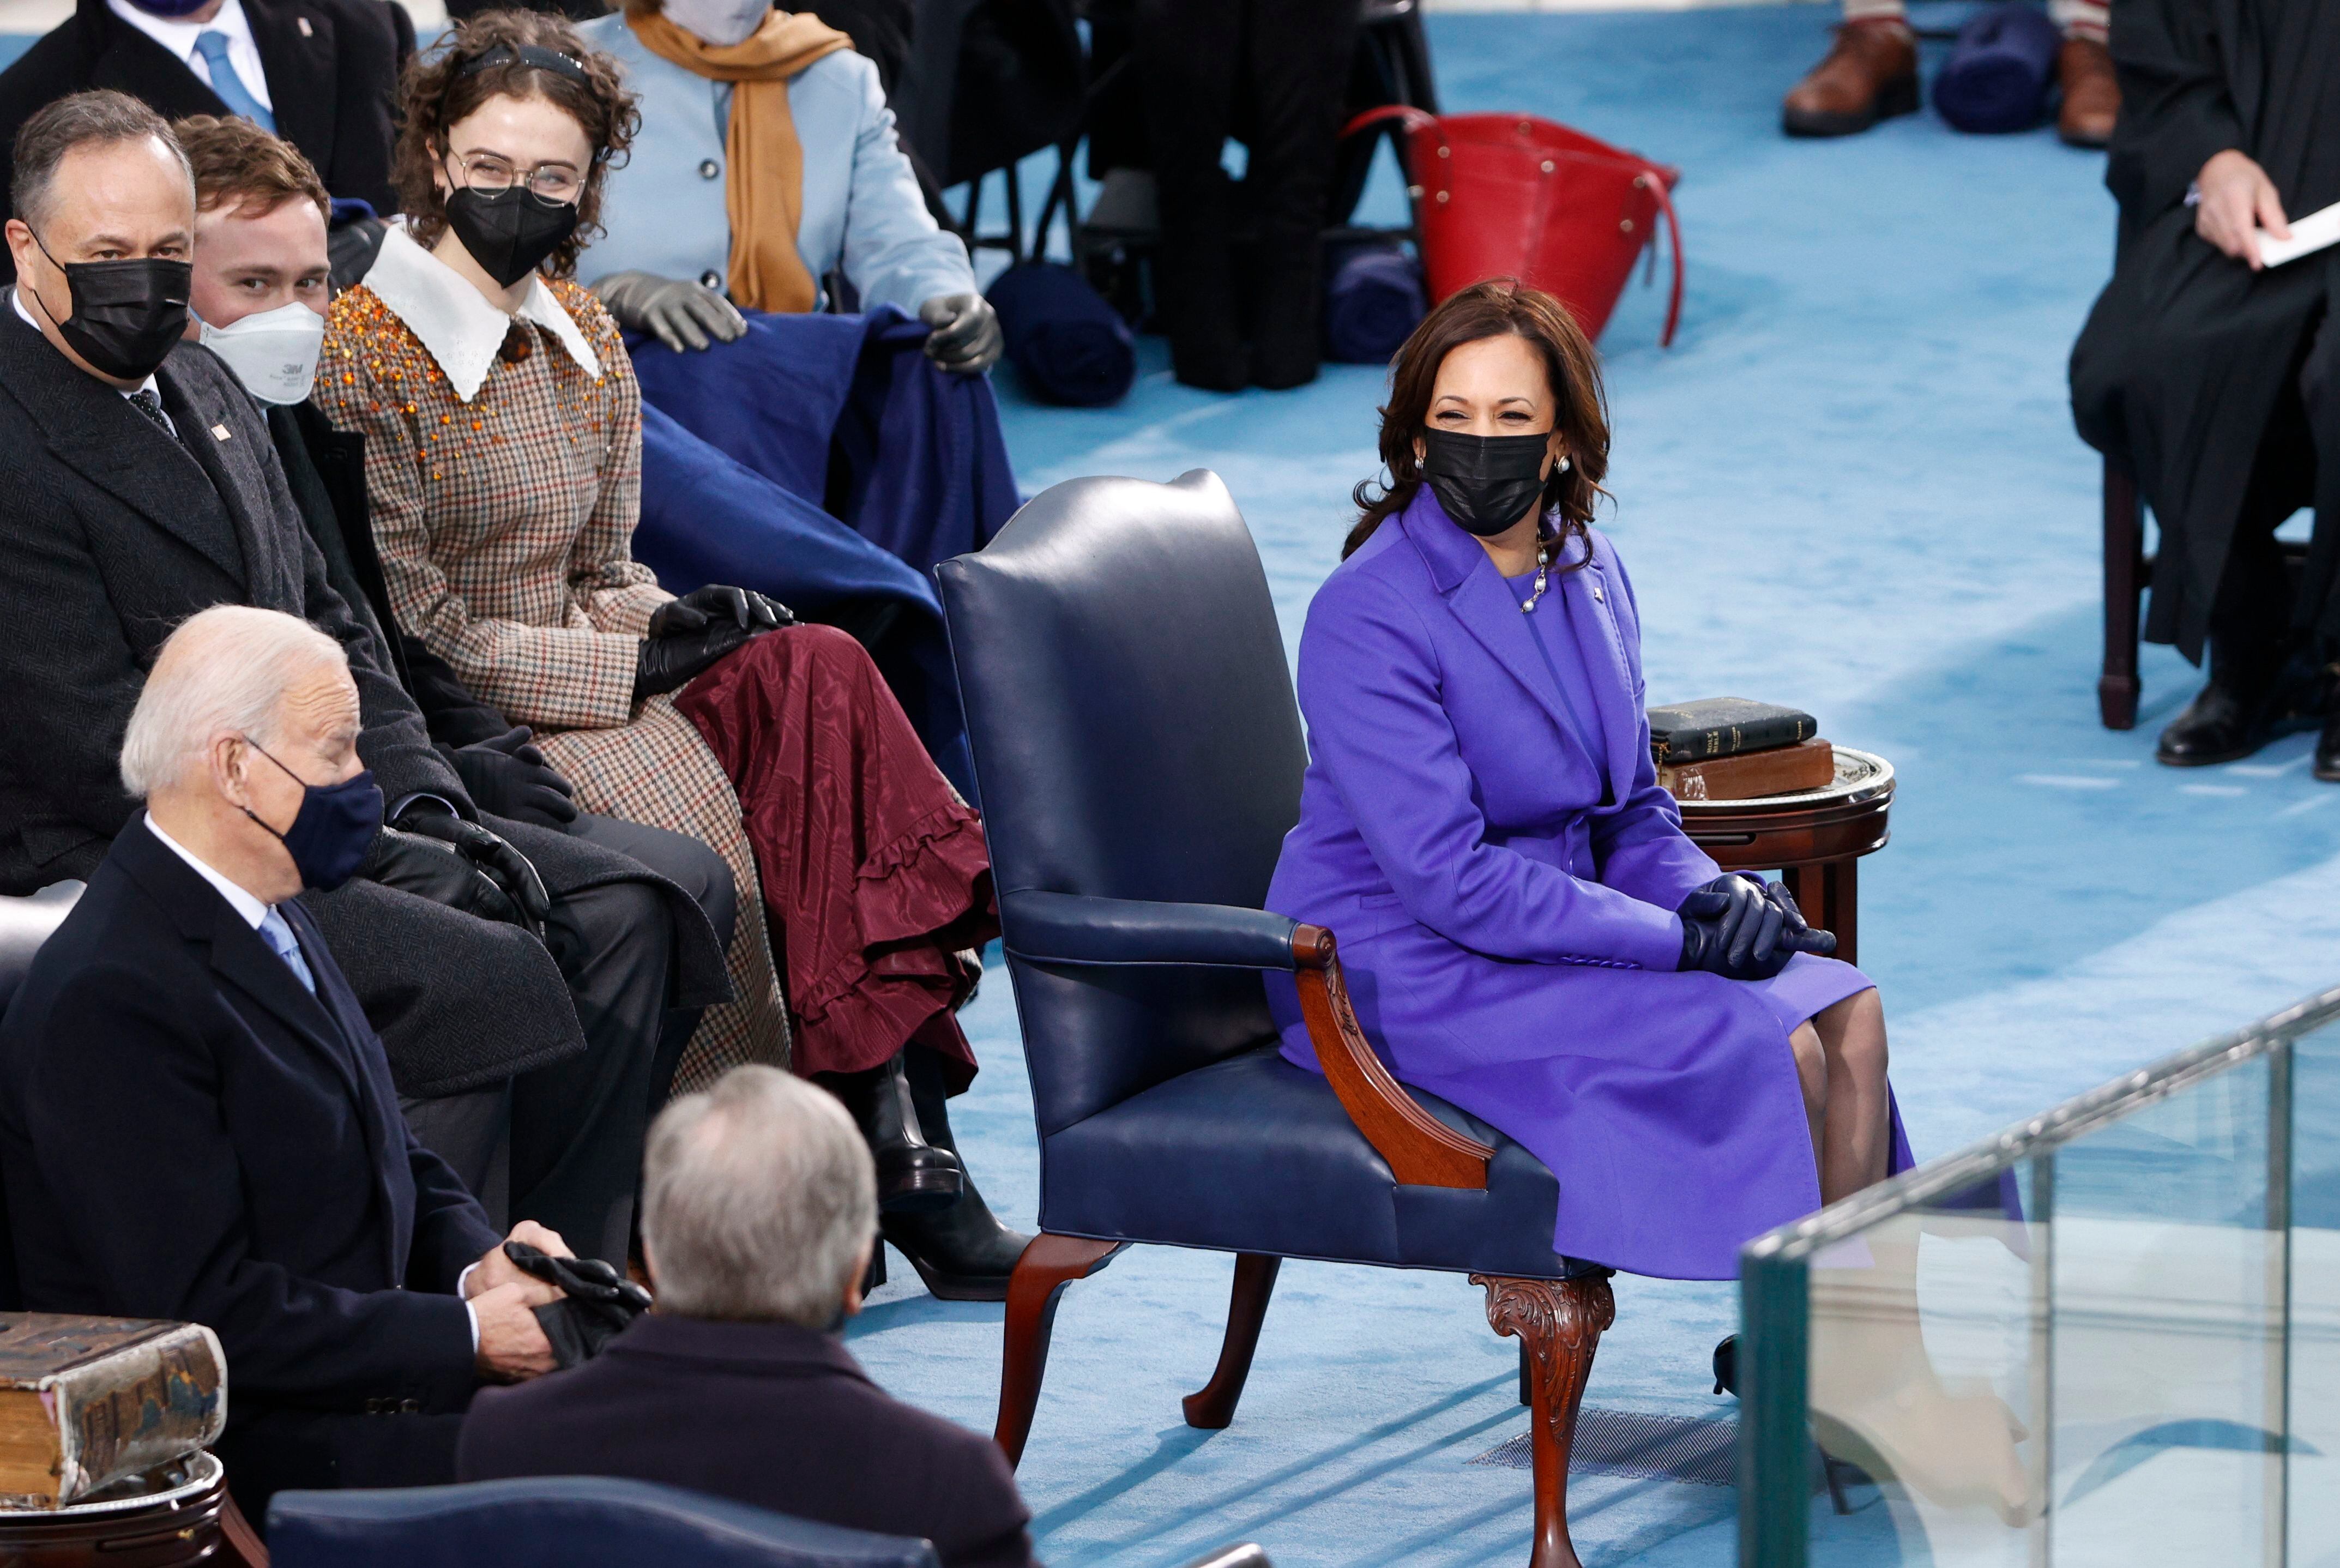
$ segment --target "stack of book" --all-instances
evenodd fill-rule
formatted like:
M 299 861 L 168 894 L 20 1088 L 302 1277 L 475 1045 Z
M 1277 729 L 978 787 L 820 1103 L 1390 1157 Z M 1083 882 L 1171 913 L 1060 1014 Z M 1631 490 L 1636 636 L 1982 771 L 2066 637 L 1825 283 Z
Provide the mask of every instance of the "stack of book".
M 1717 698 L 1648 710 L 1652 749 L 1660 785 L 1681 800 L 1740 800 L 1823 789 L 1834 780 L 1834 754 L 1830 742 L 1818 736 L 1816 719 L 1801 710 L 1736 698 Z

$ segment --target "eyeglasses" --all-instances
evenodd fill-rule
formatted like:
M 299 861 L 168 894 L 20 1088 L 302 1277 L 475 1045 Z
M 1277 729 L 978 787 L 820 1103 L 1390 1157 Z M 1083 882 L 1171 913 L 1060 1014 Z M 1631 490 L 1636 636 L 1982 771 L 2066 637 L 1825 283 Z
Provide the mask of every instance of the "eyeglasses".
M 580 198 L 585 180 L 574 166 L 564 163 L 546 163 L 524 171 L 500 154 L 485 152 L 448 155 L 462 172 L 466 188 L 494 194 L 521 184 L 542 200 L 571 203 Z

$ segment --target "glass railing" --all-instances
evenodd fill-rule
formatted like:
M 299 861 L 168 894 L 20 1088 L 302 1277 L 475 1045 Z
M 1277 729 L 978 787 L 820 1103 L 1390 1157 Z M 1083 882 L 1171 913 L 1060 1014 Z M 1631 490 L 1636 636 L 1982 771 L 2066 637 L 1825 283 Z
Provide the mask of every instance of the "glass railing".
M 2069 1568 L 2164 1563 L 2340 1568 L 2340 990 L 2121 1078 L 1964 1152 L 1933 1162 L 1750 1243 L 1741 1253 L 1740 1563 L 1770 1568 L 1934 1564 L 1936 1568 Z

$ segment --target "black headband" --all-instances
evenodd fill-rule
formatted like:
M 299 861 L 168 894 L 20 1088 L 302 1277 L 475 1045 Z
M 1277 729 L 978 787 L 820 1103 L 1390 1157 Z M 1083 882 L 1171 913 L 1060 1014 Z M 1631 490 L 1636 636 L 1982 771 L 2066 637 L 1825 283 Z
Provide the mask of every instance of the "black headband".
M 501 43 L 460 66 L 450 82 L 460 81 L 493 66 L 512 64 L 549 71 L 590 89 L 593 84 L 584 65 L 573 56 L 530 44 L 517 47 Z

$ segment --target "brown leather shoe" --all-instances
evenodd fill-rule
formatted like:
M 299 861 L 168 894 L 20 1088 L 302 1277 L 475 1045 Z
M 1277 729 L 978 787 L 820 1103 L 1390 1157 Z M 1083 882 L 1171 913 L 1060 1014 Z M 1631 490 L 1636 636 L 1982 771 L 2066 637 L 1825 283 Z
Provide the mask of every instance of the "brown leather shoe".
M 2059 137 L 2067 144 L 2087 148 L 2106 147 L 2114 130 L 2120 105 L 2120 91 L 2106 43 L 2087 37 L 2066 37 L 2058 54 L 2057 69 L 2062 90 L 2062 104 L 2057 127 Z
M 1882 118 L 1913 113 L 1919 102 L 1915 41 L 1908 24 L 1893 17 L 1855 21 L 1839 25 L 1830 52 L 1787 94 L 1782 105 L 1782 128 L 1789 135 L 1814 137 L 1839 136 L 1866 131 Z

